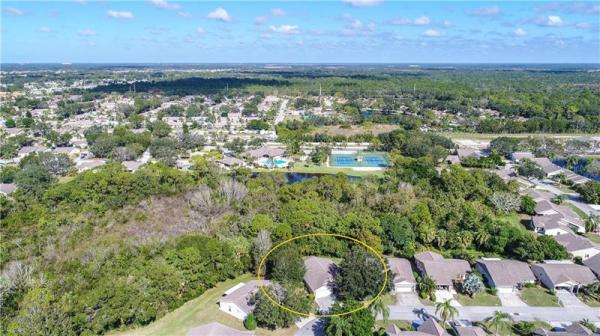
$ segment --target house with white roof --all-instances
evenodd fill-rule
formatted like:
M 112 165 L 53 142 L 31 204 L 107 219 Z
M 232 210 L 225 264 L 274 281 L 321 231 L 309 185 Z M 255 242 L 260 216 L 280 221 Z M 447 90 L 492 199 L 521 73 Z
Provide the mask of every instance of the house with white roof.
M 575 264 L 569 261 L 548 261 L 532 265 L 531 270 L 539 281 L 547 288 L 555 290 L 567 290 L 571 292 L 577 292 L 584 287 L 597 281 L 597 278 L 589 268 L 585 266 Z
M 246 283 L 240 283 L 224 292 L 223 296 L 219 301 L 219 309 L 243 321 L 249 313 L 253 311 L 255 304 L 252 299 L 253 296 L 259 289 L 257 280 L 253 280 Z M 270 284 L 270 281 L 266 280 L 262 280 L 262 286 L 266 286 Z

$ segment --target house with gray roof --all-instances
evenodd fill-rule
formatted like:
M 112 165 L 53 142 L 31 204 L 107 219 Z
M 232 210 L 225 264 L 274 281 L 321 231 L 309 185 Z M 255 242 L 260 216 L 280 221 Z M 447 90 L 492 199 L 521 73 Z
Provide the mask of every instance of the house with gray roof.
M 600 253 L 599 253 L 585 260 L 583 260 L 583 264 L 588 267 L 599 277 L 600 277 Z
M 105 164 L 106 162 L 105 160 L 97 159 L 93 159 L 91 160 L 83 160 L 79 161 L 76 165 L 78 172 L 82 172 L 96 168 Z
M 20 148 L 17 155 L 18 158 L 21 159 L 28 155 L 32 153 L 37 153 L 46 152 L 50 150 L 46 147 L 42 146 L 25 146 L 21 148 Z
M 134 172 L 138 170 L 144 163 L 139 161 L 123 161 L 122 164 L 128 172 Z
M 264 157 L 273 158 L 277 157 L 282 156 L 286 153 L 285 149 L 273 147 L 264 146 L 256 149 L 245 151 L 244 155 L 253 159 L 258 159 Z
M 446 259 L 442 256 L 432 251 L 427 251 L 415 255 L 415 263 L 418 270 L 421 274 L 429 276 L 435 281 L 438 289 L 443 290 L 448 290 L 451 292 L 455 292 L 454 285 L 458 282 L 462 282 L 466 276 L 471 270 L 469 263 L 465 260 L 453 259 Z
M 555 236 L 554 239 L 561 245 L 570 253 L 575 257 L 579 257 L 583 260 L 588 259 L 600 253 L 600 251 L 597 246 L 588 239 L 587 238 L 570 233 L 564 234 Z
M 417 331 L 430 335 L 439 336 L 450 336 L 450 334 L 437 322 L 435 318 L 431 317 L 422 323 L 417 329 Z
M 578 292 L 580 289 L 597 281 L 596 277 L 588 267 L 565 261 L 545 261 L 547 262 L 532 265 L 531 270 L 539 281 L 547 288 L 557 290 L 563 289 L 572 292 Z
M 533 153 L 529 152 L 525 152 L 521 151 L 522 152 L 513 152 L 510 157 L 511 157 L 511 160 L 518 162 L 524 159 L 526 159 L 533 160 L 535 157 Z
M 590 330 L 579 323 L 575 322 L 565 328 L 565 330 L 557 331 L 548 331 L 542 328 L 536 329 L 532 335 L 539 336 L 584 336 L 593 335 L 594 333 Z
M 387 336 L 431 336 L 431 334 L 426 333 L 418 331 L 404 331 L 399 328 L 394 324 L 390 324 L 385 330 Z
M 454 326 L 454 329 L 456 336 L 486 336 L 488 335 L 481 327 L 473 326 Z
M 563 172 L 563 168 L 553 163 L 547 158 L 533 158 L 532 161 L 539 165 L 547 176 L 551 177 L 559 174 Z
M 331 259 L 322 257 L 310 256 L 304 260 L 304 263 L 306 270 L 304 277 L 304 281 L 309 290 L 315 295 L 315 299 L 318 305 L 322 308 L 327 308 L 333 304 L 332 292 L 334 277 L 338 269 L 336 264 Z
M 228 168 L 232 168 L 237 166 L 242 167 L 246 166 L 246 162 L 237 158 L 229 156 L 225 156 L 221 159 L 214 161 L 224 167 Z
M 245 283 L 241 283 L 231 288 L 224 293 L 222 298 L 219 301 L 219 309 L 243 321 L 249 313 L 253 311 L 255 304 L 252 299 L 254 295 L 259 289 L 257 280 L 252 280 Z M 262 280 L 262 285 L 266 286 L 270 284 L 270 281 L 266 280 Z
M 484 277 L 487 283 L 490 287 L 495 288 L 501 293 L 507 293 L 516 292 L 526 284 L 530 283 L 534 283 L 536 279 L 529 266 L 527 263 L 515 260 L 505 259 L 482 259 L 476 262 L 476 268 Z
M 217 322 L 214 322 L 190 329 L 186 334 L 186 336 L 250 336 L 255 335 L 254 332 L 238 330 L 224 325 Z
M 387 258 L 389 269 L 393 274 L 393 278 L 394 288 L 396 293 L 415 292 L 416 284 L 416 280 L 415 280 L 410 262 L 407 259 L 390 257 Z
M 7 195 L 13 194 L 12 193 L 17 190 L 17 185 L 13 183 L 0 183 L 0 194 L 8 196 Z

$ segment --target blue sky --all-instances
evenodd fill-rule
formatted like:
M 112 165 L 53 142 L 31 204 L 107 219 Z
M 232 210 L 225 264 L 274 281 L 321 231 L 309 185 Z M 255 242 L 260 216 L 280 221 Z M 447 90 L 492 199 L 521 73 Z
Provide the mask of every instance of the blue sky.
M 200 2 L 160 0 L 134 1 L 2 1 L 1 44 L 2 63 L 23 62 L 134 62 L 249 63 L 506 63 L 596 63 L 600 62 L 600 2 L 528 2 L 422 1 L 416 2 L 380 0 L 298 1 L 208 1 Z

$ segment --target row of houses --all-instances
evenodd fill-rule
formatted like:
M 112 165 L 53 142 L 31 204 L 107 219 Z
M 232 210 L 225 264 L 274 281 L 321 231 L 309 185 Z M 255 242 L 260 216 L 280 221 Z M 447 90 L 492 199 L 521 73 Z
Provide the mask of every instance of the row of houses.
M 516 292 L 528 284 L 532 284 L 538 281 L 550 289 L 577 292 L 586 286 L 599 281 L 589 267 L 573 263 L 569 261 L 548 261 L 531 265 L 521 261 L 492 258 L 484 258 L 476 262 L 475 269 L 482 274 L 490 287 L 496 288 L 499 293 L 507 293 Z M 418 273 L 431 277 L 435 282 L 438 290 L 448 291 L 456 294 L 456 288 L 472 270 L 470 265 L 467 261 L 458 259 L 449 259 L 431 251 L 425 251 L 414 256 L 414 264 Z M 305 259 L 306 272 L 304 279 L 307 288 L 314 294 L 316 302 L 321 309 L 327 309 L 334 302 L 333 291 L 333 279 L 338 267 L 331 259 L 312 256 Z M 219 302 L 219 306 L 221 310 L 242 320 L 255 308 L 251 298 L 258 290 L 258 282 L 254 280 L 246 283 L 241 283 L 226 291 Z M 416 283 L 411 262 L 407 259 L 388 257 L 388 267 L 393 274 L 394 293 L 405 293 L 416 292 Z M 598 257 L 594 271 L 600 275 L 600 257 Z M 270 280 L 263 280 L 263 286 L 270 285 Z

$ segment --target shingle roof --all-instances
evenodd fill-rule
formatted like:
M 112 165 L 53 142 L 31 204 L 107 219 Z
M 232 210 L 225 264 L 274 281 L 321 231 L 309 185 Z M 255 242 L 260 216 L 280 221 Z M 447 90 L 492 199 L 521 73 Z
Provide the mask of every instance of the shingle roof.
M 429 318 L 429 319 L 425 321 L 422 325 L 417 328 L 418 331 L 421 332 L 431 335 L 440 336 L 449 336 L 449 335 L 441 325 L 433 318 Z
M 312 292 L 316 291 L 319 287 L 327 286 L 333 281 L 333 277 L 336 271 L 336 265 L 331 259 L 319 257 L 312 256 L 305 259 L 304 262 L 306 269 L 304 280 L 307 285 Z
M 251 280 L 246 283 L 235 290 L 226 295 L 220 299 L 220 302 L 233 303 L 243 311 L 246 313 L 250 313 L 254 308 L 254 304 L 250 304 L 249 301 L 250 297 L 259 290 L 257 280 Z M 266 286 L 270 284 L 270 281 L 266 280 L 262 280 L 262 285 Z
M 276 148 L 270 147 L 265 147 L 267 146 L 247 151 L 245 154 L 254 158 L 258 158 L 266 156 L 271 157 L 281 156 L 285 153 L 285 149 Z
M 17 185 L 13 183 L 0 183 L 0 193 L 8 195 L 15 191 L 17 189 Z
M 198 327 L 190 329 L 186 334 L 186 336 L 247 336 L 254 335 L 254 332 L 242 331 L 238 330 L 221 324 L 217 322 L 214 322 Z
M 588 267 L 571 263 L 543 263 L 530 266 L 535 274 L 537 269 L 541 270 L 554 285 L 560 284 L 566 282 L 573 282 L 578 284 L 587 285 L 594 283 L 597 279 Z
M 566 234 L 558 235 L 554 237 L 557 242 L 563 246 L 564 246 L 567 251 L 572 252 L 592 248 L 595 246 L 591 241 L 585 238 L 569 233 L 570 234 Z
M 464 327 L 459 326 L 455 327 L 455 328 L 457 335 L 458 336 L 487 336 L 487 334 L 482 328 L 478 327 Z
M 535 281 L 535 277 L 527 263 L 515 260 L 502 259 L 504 260 L 479 260 L 477 263 L 481 265 L 487 272 L 496 286 L 516 286 L 516 285 L 528 282 Z
M 599 253 L 583 261 L 583 264 L 590 268 L 594 273 L 600 277 L 600 253 Z
M 550 174 L 551 173 L 562 170 L 562 168 L 553 163 L 547 158 L 533 158 L 535 159 L 531 159 L 540 166 L 546 174 Z
M 388 262 L 389 268 L 394 274 L 394 278 L 393 279 L 394 283 L 404 282 L 408 282 L 413 284 L 417 283 L 413 275 L 412 269 L 410 263 L 407 259 L 397 258 L 388 258 Z
M 445 259 L 440 255 L 436 253 L 428 251 L 429 252 L 424 252 L 417 255 L 415 257 L 423 266 L 425 273 L 435 281 L 437 285 L 449 286 L 453 285 L 455 279 L 464 275 L 471 270 L 469 263 L 463 260 L 455 259 Z

